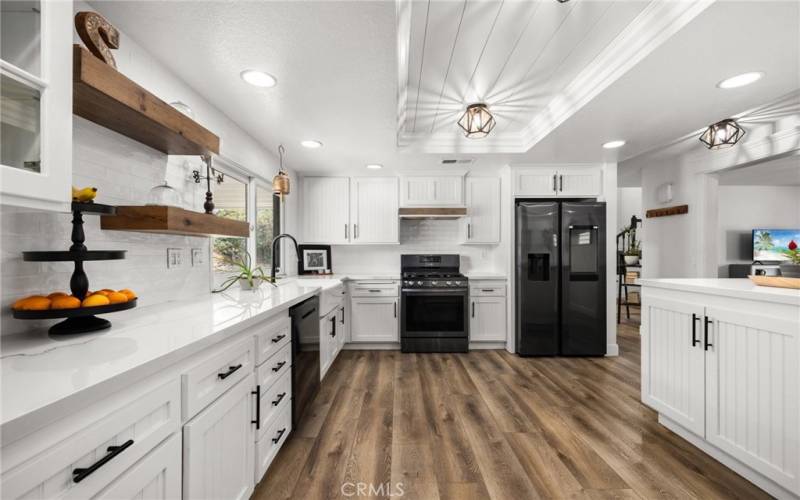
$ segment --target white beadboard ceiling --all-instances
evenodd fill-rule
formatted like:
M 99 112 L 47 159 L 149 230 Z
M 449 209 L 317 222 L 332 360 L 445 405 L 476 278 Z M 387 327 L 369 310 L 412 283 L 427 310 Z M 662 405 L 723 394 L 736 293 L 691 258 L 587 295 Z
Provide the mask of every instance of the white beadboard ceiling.
M 443 158 L 475 159 L 470 168 L 496 167 L 508 163 L 584 162 L 626 160 L 718 120 L 751 109 L 800 87 L 800 1 L 571 0 L 563 5 L 555 0 L 511 0 L 243 1 L 97 0 L 91 5 L 271 151 L 285 143 L 287 166 L 301 172 L 368 174 L 366 163 L 381 163 L 386 167 L 377 173 L 449 167 L 440 163 Z M 455 123 L 465 104 L 484 99 L 497 116 L 497 127 L 489 137 L 478 141 L 464 138 Z M 714 85 L 723 78 L 753 70 L 766 71 L 766 77 L 752 86 L 722 91 Z M 264 69 L 277 77 L 278 85 L 271 89 L 254 89 L 240 80 L 239 72 L 248 68 Z M 625 139 L 628 143 L 621 150 L 605 151 L 599 145 L 611 139 Z M 311 151 L 298 146 L 302 139 L 322 140 L 324 147 Z M 181 95 L 161 95 L 166 101 L 183 100 Z

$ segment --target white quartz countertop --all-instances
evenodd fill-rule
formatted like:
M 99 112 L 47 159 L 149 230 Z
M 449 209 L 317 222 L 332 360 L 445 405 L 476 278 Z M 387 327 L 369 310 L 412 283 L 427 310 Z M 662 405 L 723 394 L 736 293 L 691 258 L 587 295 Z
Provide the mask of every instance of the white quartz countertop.
M 507 276 L 501 273 L 483 272 L 475 271 L 477 272 L 469 272 L 465 273 L 468 279 L 473 280 L 506 280 Z
M 748 279 L 739 279 L 735 278 L 729 279 L 688 279 L 641 279 L 637 281 L 645 287 L 653 287 L 727 296 L 752 300 L 781 303 L 800 306 L 800 290 L 792 289 L 758 286 Z
M 196 296 L 189 300 L 180 300 L 123 311 L 107 316 L 113 323 L 109 330 L 59 338 L 50 338 L 45 329 L 0 338 L 0 368 L 2 384 L 0 424 L 5 431 L 9 422 L 19 420 L 66 398 L 115 380 L 124 375 L 153 373 L 243 330 L 316 294 L 322 289 L 339 284 L 340 280 L 288 280 L 277 287 L 263 285 L 259 290 L 246 292 L 232 286 L 229 292 Z

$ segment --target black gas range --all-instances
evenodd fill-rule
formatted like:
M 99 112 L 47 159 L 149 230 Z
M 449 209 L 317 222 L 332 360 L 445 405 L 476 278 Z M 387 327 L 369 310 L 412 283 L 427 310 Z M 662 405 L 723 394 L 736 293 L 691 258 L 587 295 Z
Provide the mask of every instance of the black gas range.
M 401 255 L 402 284 L 401 297 L 401 352 L 467 352 L 469 343 L 468 326 L 468 279 L 459 272 L 460 264 L 460 255 Z

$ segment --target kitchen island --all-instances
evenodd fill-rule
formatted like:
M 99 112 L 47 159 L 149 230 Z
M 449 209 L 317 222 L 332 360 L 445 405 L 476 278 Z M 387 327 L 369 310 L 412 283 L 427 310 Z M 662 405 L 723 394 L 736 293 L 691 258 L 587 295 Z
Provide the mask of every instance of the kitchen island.
M 756 286 L 746 279 L 642 279 L 642 358 L 641 381 L 642 401 L 657 411 L 659 422 L 777 498 L 800 498 L 800 308 L 800 291 Z

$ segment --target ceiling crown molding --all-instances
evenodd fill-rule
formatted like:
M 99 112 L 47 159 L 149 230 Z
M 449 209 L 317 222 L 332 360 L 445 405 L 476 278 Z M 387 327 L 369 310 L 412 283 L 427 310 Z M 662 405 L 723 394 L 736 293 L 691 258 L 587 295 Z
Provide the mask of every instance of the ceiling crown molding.
M 559 93 L 554 96 L 543 110 L 535 114 L 523 130 L 518 133 L 497 133 L 480 140 L 468 140 L 450 133 L 424 134 L 414 134 L 405 131 L 405 119 L 407 106 L 410 36 L 410 16 L 411 6 L 409 0 L 397 0 L 398 20 L 398 56 L 399 60 L 397 142 L 399 148 L 417 152 L 434 153 L 447 153 L 455 151 L 467 153 L 525 153 L 652 52 L 717 0 L 682 1 L 654 0 L 596 57 Z

